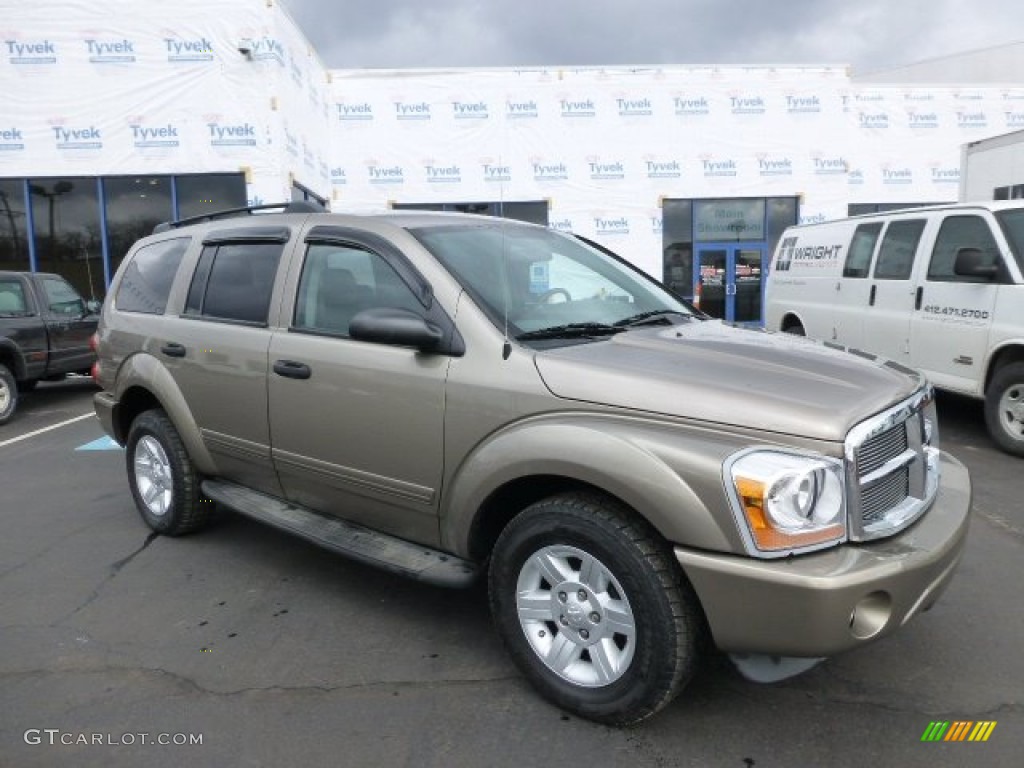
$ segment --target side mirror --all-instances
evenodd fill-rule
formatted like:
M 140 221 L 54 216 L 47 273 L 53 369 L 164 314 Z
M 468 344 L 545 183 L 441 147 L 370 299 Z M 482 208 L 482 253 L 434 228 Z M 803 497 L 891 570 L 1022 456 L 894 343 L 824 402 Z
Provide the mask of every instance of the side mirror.
M 349 326 L 349 337 L 355 340 L 391 345 L 412 347 L 422 352 L 433 352 L 438 350 L 444 339 L 444 334 L 441 328 L 408 310 L 396 308 L 376 308 L 361 311 L 351 319 Z
M 85 310 L 87 314 L 99 314 L 102 306 L 101 302 L 93 299 L 85 301 Z
M 970 247 L 965 247 L 958 250 L 955 259 L 953 271 L 957 276 L 978 278 L 983 280 L 992 281 L 996 280 L 1000 272 L 999 265 L 989 256 L 979 249 Z

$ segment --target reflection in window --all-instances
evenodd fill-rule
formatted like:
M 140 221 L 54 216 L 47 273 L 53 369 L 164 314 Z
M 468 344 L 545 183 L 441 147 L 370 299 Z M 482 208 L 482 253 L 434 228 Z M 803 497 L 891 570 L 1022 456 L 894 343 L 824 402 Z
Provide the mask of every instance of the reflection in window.
M 24 182 L 20 179 L 0 180 L 0 270 L 26 271 L 30 269 L 26 210 L 24 198 Z
M 105 288 L 96 179 L 87 177 L 29 179 L 38 270 L 61 274 L 85 297 L 93 299 L 104 294 Z
M 240 172 L 232 174 L 210 174 L 179 176 L 175 177 L 178 206 L 178 218 L 184 219 L 234 208 L 247 207 L 246 187 L 244 177 Z
M 662 214 L 663 283 L 676 294 L 689 300 L 693 298 L 693 267 L 692 202 L 688 200 L 667 199 L 663 201 Z
M 918 244 L 925 225 L 925 220 L 892 221 L 887 228 L 880 247 L 874 274 L 875 279 L 905 280 L 910 277 Z
M 470 213 L 510 219 L 546 226 L 549 224 L 549 207 L 547 201 L 495 201 L 489 202 L 441 203 L 394 203 L 393 208 L 397 210 L 416 210 Z
M 104 179 L 105 211 L 112 276 L 129 249 L 139 238 L 152 234 L 155 225 L 173 219 L 170 176 L 130 176 L 126 177 L 108 177 Z

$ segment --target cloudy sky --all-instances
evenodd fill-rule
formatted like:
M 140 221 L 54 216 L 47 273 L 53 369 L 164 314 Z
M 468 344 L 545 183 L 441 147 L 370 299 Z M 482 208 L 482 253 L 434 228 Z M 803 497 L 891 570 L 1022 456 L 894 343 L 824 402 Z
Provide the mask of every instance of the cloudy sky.
M 1024 40 L 1024 2 L 1013 0 L 510 0 L 281 0 L 309 38 L 329 68 L 384 68 L 573 65 L 714 64 L 850 64 L 858 75 L 963 51 Z

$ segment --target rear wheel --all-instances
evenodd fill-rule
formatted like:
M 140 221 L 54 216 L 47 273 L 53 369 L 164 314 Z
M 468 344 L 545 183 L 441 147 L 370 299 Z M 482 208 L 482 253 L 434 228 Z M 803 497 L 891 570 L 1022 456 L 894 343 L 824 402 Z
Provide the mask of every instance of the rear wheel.
M 191 461 L 176 429 L 162 410 L 148 410 L 136 417 L 130 429 L 126 446 L 126 461 L 130 487 L 137 507 L 144 520 L 152 530 L 165 535 L 176 536 L 199 530 L 208 523 L 213 512 L 214 502 L 203 497 L 199 489 L 200 478 Z
M 496 626 L 512 658 L 535 687 L 556 705 L 586 718 L 615 726 L 641 722 L 670 702 L 690 678 L 694 669 L 701 622 L 697 603 L 664 541 L 643 521 L 626 508 L 609 499 L 589 494 L 566 494 L 540 501 L 526 509 L 505 528 L 496 545 L 489 572 L 490 600 Z
M 5 424 L 12 418 L 16 409 L 18 400 L 18 388 L 14 376 L 6 365 L 0 363 L 0 424 Z
M 1005 451 L 1020 456 L 1024 456 L 1024 361 L 1004 366 L 997 371 L 988 388 L 985 400 L 985 412 L 987 428 L 994 441 Z
M 792 321 L 783 328 L 783 332 L 793 335 L 800 336 L 805 336 L 806 334 L 805 329 L 799 321 Z

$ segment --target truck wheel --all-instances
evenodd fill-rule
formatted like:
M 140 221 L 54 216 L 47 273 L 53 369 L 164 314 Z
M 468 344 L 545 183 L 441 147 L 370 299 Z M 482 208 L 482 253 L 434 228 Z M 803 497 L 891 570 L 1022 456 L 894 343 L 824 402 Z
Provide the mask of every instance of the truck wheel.
M 132 422 L 126 446 L 126 462 L 130 488 L 139 512 L 148 526 L 160 534 L 175 536 L 199 530 L 207 524 L 212 514 L 214 503 L 202 496 L 199 486 L 200 479 L 174 426 L 163 411 L 154 409 L 142 413 Z
M 12 418 L 16 409 L 18 400 L 18 388 L 14 377 L 10 370 L 4 364 L 0 364 L 0 424 L 5 424 Z
M 998 446 L 1009 453 L 1024 457 L 1024 363 L 1016 362 L 1005 366 L 999 369 L 993 378 L 986 393 L 985 404 L 985 414 L 988 431 Z
M 494 622 L 513 660 L 531 683 L 555 705 L 585 718 L 611 725 L 629 725 L 649 717 L 672 700 L 693 674 L 702 622 L 697 601 L 663 540 L 645 523 L 621 505 L 598 495 L 572 493 L 552 497 L 533 504 L 512 520 L 498 539 L 489 568 L 489 593 Z

